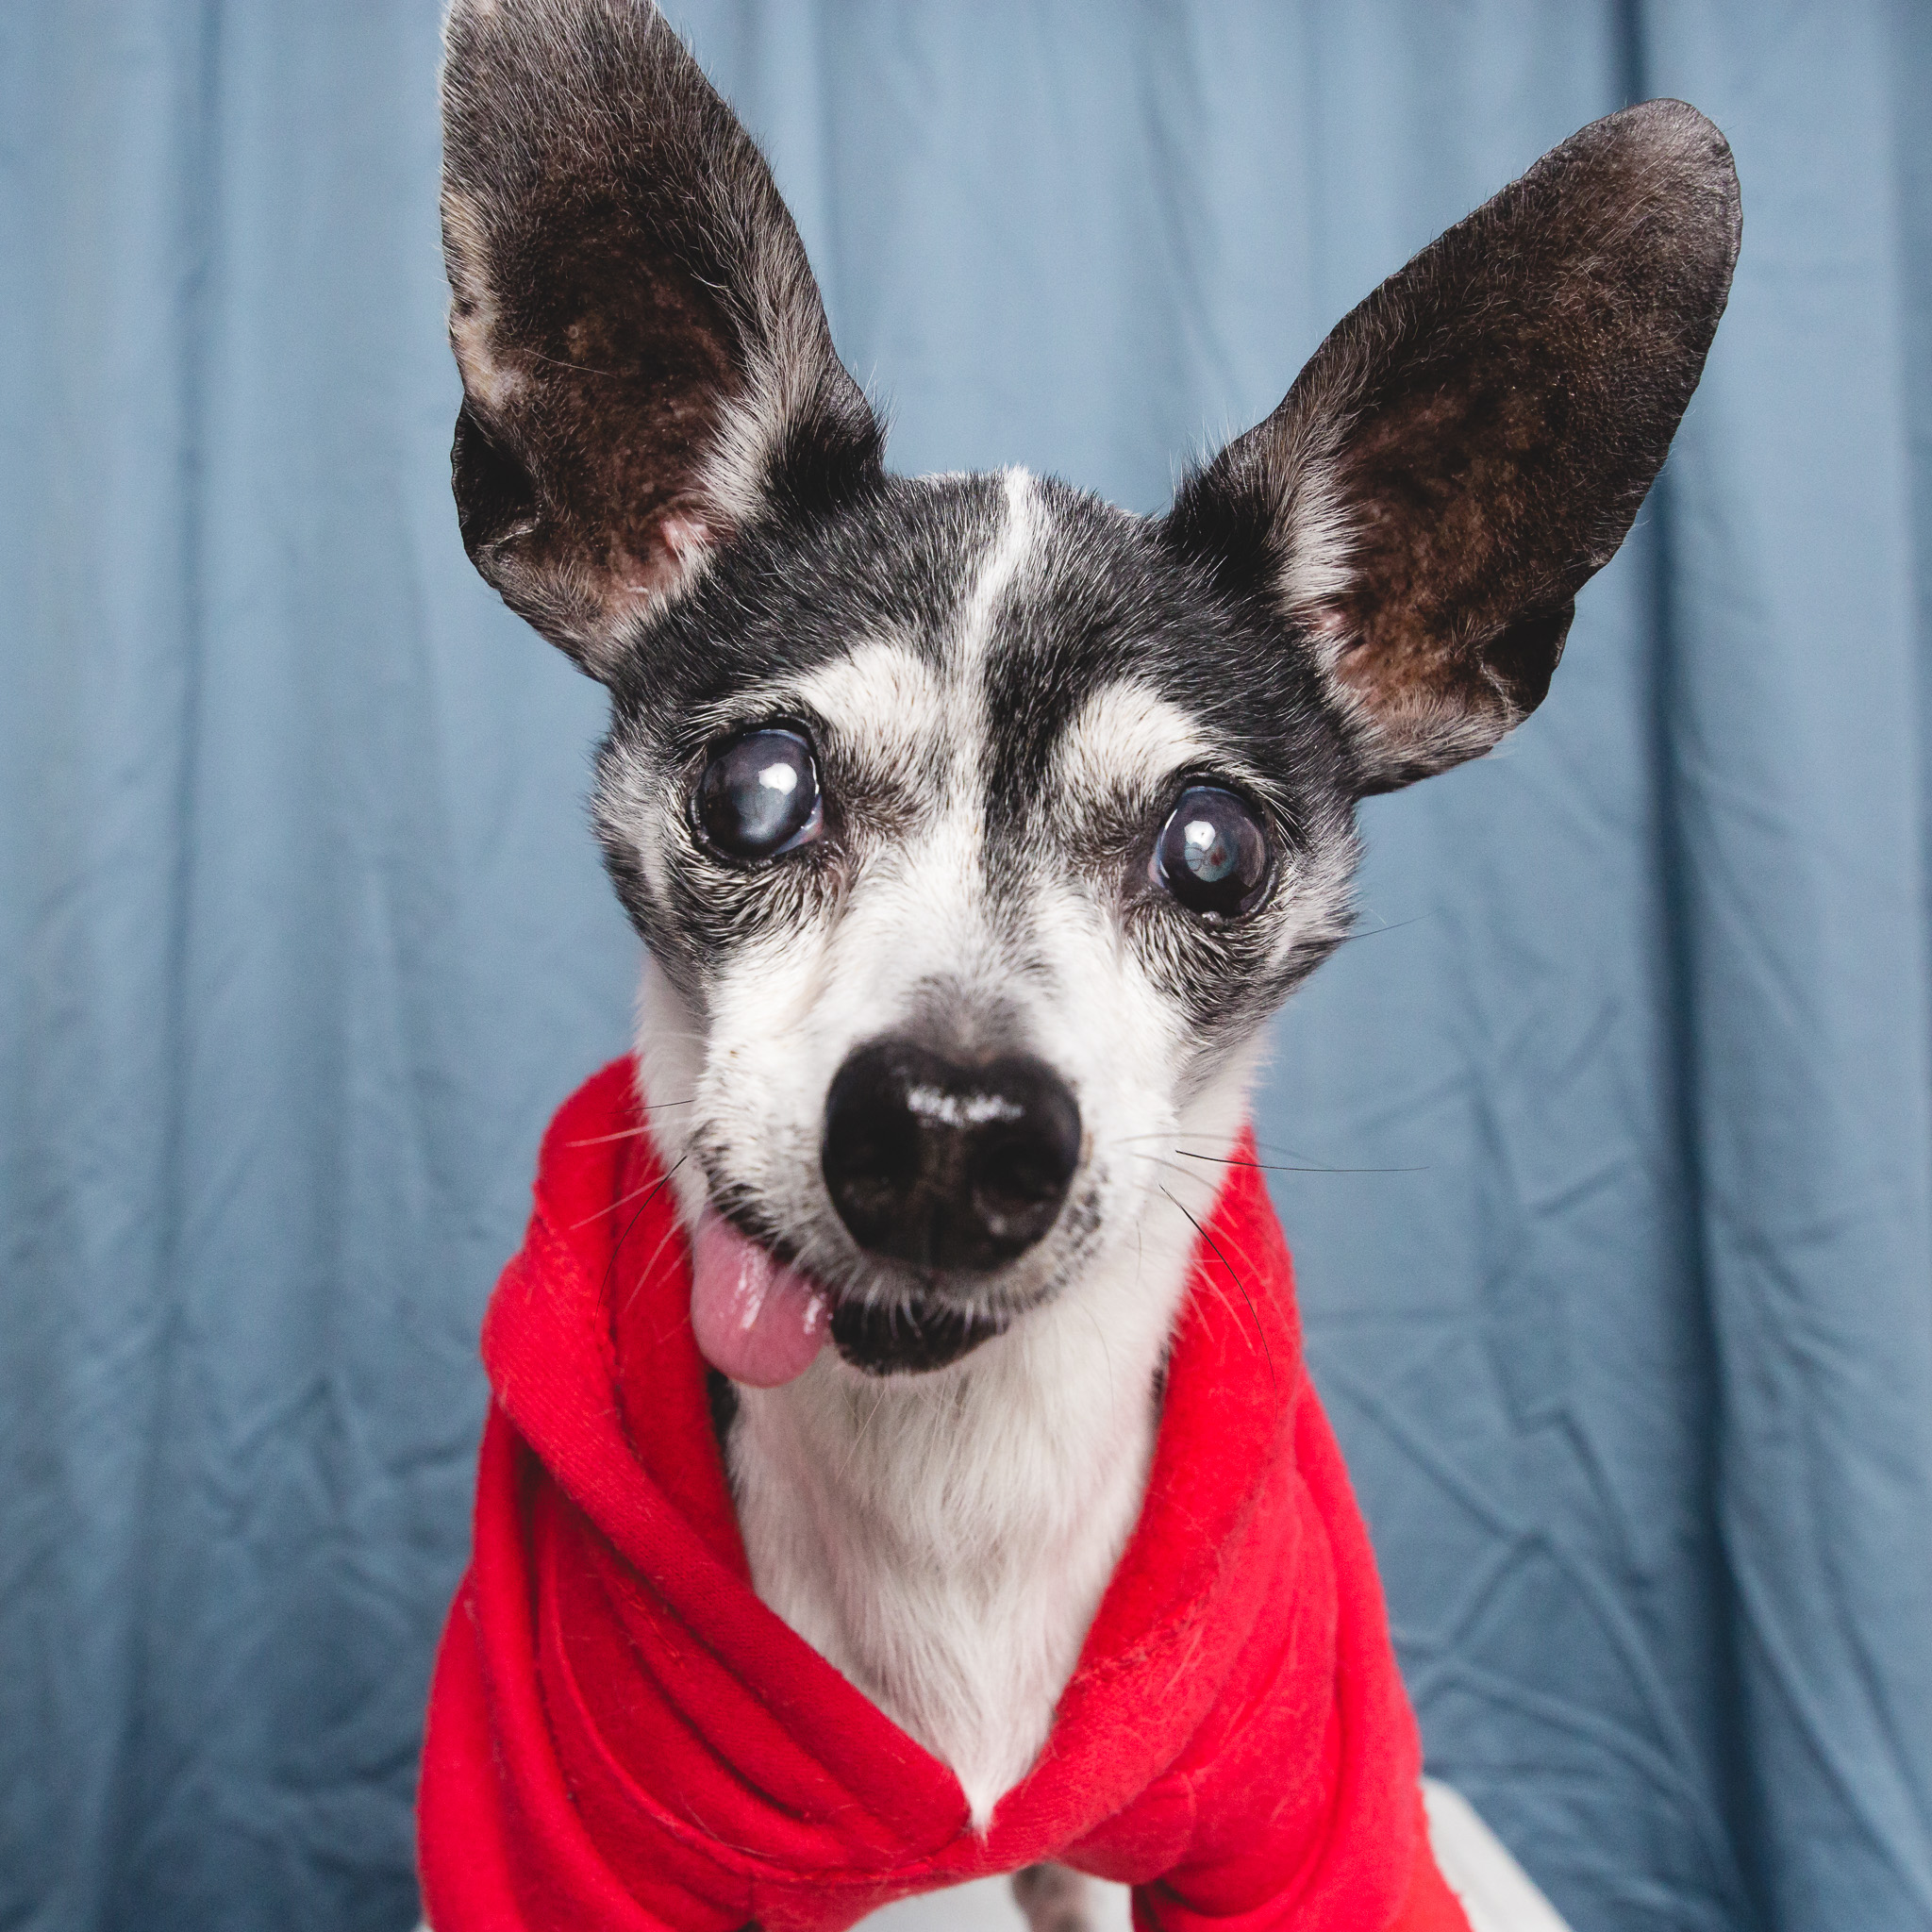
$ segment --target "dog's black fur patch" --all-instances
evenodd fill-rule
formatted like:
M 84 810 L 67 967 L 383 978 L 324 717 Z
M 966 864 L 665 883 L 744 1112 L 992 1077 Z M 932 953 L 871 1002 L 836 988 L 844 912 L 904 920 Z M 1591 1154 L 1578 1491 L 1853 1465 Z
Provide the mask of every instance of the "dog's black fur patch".
M 1007 1324 L 991 1316 L 930 1299 L 895 1305 L 841 1302 L 833 1311 L 831 1340 L 846 1361 L 871 1374 L 923 1373 L 953 1364 L 1002 1332 Z

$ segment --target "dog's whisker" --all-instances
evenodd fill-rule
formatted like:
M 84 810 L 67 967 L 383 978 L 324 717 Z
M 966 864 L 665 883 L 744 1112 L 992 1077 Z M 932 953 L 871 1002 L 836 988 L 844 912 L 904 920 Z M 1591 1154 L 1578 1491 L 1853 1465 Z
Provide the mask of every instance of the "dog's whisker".
M 640 1267 L 625 1304 L 626 1307 L 654 1276 L 657 1266 L 667 1249 L 681 1231 L 675 1218 L 660 1238 L 657 1246 Z
M 1205 1153 L 1174 1144 L 1170 1151 L 1180 1158 L 1199 1162 L 1248 1167 L 1266 1172 L 1351 1174 L 1406 1174 L 1430 1171 L 1424 1166 L 1387 1166 L 1347 1165 L 1319 1161 L 1293 1149 L 1256 1141 L 1255 1145 L 1260 1153 L 1288 1155 L 1292 1158 L 1282 1161 L 1252 1160 L 1238 1155 Z M 1224 1137 L 1170 1131 L 1120 1137 L 1109 1144 L 1126 1151 L 1135 1158 L 1144 1158 L 1131 1143 L 1148 1141 L 1224 1140 Z
M 1183 1142 L 1208 1142 L 1217 1147 L 1232 1146 L 1239 1137 L 1229 1132 L 1189 1131 L 1176 1126 L 1141 1133 L 1112 1137 L 1109 1145 L 1125 1146 L 1150 1141 Z M 1253 1143 L 1259 1152 L 1286 1157 L 1298 1160 L 1313 1161 L 1315 1158 L 1306 1152 L 1278 1143 L 1263 1142 L 1257 1140 Z
M 1385 924 L 1357 929 L 1341 936 L 1336 941 L 1337 946 L 1348 944 L 1424 922 L 1437 916 L 1433 913 L 1424 913 Z
M 1223 1264 L 1240 1290 L 1246 1304 L 1269 1370 L 1272 1384 L 1278 1387 L 1266 1334 L 1246 1285 L 1220 1244 L 1205 1225 L 1164 1186 L 1159 1190 L 1187 1218 Z
M 571 1141 L 562 1144 L 573 1149 L 587 1148 L 641 1137 L 649 1133 L 649 1125 L 648 1122 L 608 1134 Z M 693 1100 L 656 1104 L 650 1108 L 650 1112 L 665 1111 L 695 1104 Z
M 1211 1273 L 1196 1274 L 1192 1278 L 1203 1284 L 1225 1311 L 1231 1320 L 1239 1323 L 1241 1318 L 1241 1312 L 1236 1306 L 1224 1286 L 1220 1283 Z
M 1178 1163 L 1160 1155 L 1130 1149 L 1126 1157 L 1151 1163 L 1191 1185 L 1200 1185 L 1206 1177 L 1196 1171 L 1180 1167 Z
M 1275 1173 L 1354 1174 L 1409 1174 L 1429 1171 L 1422 1167 L 1368 1167 L 1271 1163 L 1249 1160 L 1238 1156 L 1219 1156 L 1200 1154 L 1177 1147 L 1174 1152 L 1181 1158 L 1202 1162 Z
M 658 1191 L 683 1162 L 682 1158 L 670 1171 L 611 1202 L 602 1206 L 562 1231 L 574 1233 L 603 1216 L 620 1212 L 631 1202 L 642 1196 L 647 1199 Z
M 599 1301 L 608 1296 L 620 1257 L 630 1235 L 656 1196 L 669 1184 L 684 1162 L 684 1156 L 652 1185 L 641 1191 L 644 1197 L 614 1245 L 599 1291 Z M 613 1204 L 613 1208 L 624 1203 Z M 637 1198 L 635 1194 L 625 1199 Z
M 1154 1164 L 1191 1188 L 1197 1189 L 1205 1187 L 1218 1193 L 1221 1183 L 1219 1177 L 1204 1173 L 1200 1167 L 1187 1167 L 1169 1156 L 1141 1150 L 1125 1150 L 1127 1158 Z

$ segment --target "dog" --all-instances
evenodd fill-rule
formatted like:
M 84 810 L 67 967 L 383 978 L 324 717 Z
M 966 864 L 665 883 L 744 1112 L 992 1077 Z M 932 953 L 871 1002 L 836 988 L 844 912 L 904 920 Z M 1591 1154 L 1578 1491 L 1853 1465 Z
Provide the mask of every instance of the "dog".
M 1333 331 L 1270 417 L 1189 474 L 1165 515 L 1138 516 L 1024 470 L 905 479 L 885 469 L 883 423 L 837 357 L 804 249 L 756 146 L 646 0 L 454 0 L 446 24 L 443 231 L 462 391 L 452 468 L 465 549 L 508 604 L 610 691 L 592 813 L 611 880 L 645 947 L 636 1045 L 639 1092 L 691 1249 L 691 1326 L 710 1368 L 713 1421 L 757 1596 L 956 1776 L 979 1826 L 1032 1767 L 1142 1505 L 1191 1270 L 1241 1139 L 1267 1020 L 1350 931 L 1357 802 L 1487 753 L 1545 696 L 1583 584 L 1619 547 L 1664 458 L 1722 313 L 1740 234 L 1736 181 L 1723 137 L 1682 103 L 1648 103 L 1589 126 L 1407 265 Z M 1079 1923 L 1069 1879 L 1035 1870 L 1018 1887 L 1036 1928 Z

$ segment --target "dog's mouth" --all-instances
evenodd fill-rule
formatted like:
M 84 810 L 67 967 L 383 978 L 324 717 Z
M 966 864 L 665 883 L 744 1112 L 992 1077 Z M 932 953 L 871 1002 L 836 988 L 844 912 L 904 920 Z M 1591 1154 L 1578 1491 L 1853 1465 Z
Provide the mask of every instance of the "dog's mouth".
M 1011 1318 L 1006 1315 L 927 1300 L 883 1304 L 846 1302 L 834 1307 L 831 1337 L 842 1358 L 869 1374 L 920 1373 L 945 1367 L 1003 1332 Z
M 1009 1318 L 990 1310 L 975 1310 L 924 1296 L 881 1304 L 841 1297 L 707 1206 L 692 1236 L 691 1321 L 699 1350 L 710 1366 L 740 1385 L 768 1389 L 790 1382 L 808 1370 L 828 1340 L 847 1362 L 870 1374 L 917 1373 L 940 1368 L 958 1359 L 1003 1331 Z

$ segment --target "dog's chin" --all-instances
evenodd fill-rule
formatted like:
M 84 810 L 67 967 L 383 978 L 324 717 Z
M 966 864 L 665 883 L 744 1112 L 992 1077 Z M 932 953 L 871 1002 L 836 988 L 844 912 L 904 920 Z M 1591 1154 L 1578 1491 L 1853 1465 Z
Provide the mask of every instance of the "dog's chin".
M 957 1362 L 1006 1330 L 1012 1317 L 986 1310 L 966 1308 L 926 1296 L 883 1304 L 848 1300 L 834 1304 L 831 1322 L 831 1340 L 842 1360 L 868 1374 L 880 1375 L 927 1373 Z

